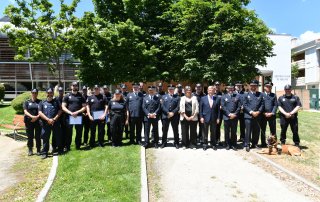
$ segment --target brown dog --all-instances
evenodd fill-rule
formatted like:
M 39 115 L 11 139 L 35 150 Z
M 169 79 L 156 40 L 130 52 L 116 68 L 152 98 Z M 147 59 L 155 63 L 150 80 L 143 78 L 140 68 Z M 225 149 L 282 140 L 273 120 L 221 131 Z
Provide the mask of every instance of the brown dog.
M 291 145 L 282 145 L 278 144 L 277 137 L 274 135 L 272 135 L 268 137 L 268 147 L 267 149 L 263 149 L 257 152 L 257 153 L 262 154 L 276 155 L 279 154 L 279 155 L 282 153 L 293 156 L 302 156 L 301 151 L 299 147 Z

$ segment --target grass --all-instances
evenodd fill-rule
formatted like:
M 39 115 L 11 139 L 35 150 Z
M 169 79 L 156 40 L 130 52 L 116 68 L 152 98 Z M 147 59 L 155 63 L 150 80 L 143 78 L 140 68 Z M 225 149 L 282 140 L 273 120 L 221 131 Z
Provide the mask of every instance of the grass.
M 6 190 L 4 194 L 0 195 L 0 201 L 35 201 L 38 195 L 44 186 L 45 184 L 51 167 L 52 161 L 43 161 L 40 157 L 35 155 L 30 157 L 26 155 L 26 148 L 23 148 L 20 153 L 19 158 L 16 163 L 12 168 L 11 172 L 14 172 L 18 179 L 18 183 L 14 186 Z
M 56 179 L 46 201 L 140 201 L 140 146 L 126 146 L 115 148 L 108 146 L 102 148 L 95 148 L 91 150 L 82 150 L 78 151 L 74 150 L 65 155 L 59 157 L 59 165 Z
M 16 114 L 14 109 L 9 105 L 0 105 L 0 124 L 12 124 L 13 119 L 15 114 Z

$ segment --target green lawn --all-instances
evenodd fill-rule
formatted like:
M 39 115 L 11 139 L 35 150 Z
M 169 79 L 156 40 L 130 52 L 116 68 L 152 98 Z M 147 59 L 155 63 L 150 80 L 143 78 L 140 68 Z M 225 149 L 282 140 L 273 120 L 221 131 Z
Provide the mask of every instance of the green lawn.
M 15 110 L 9 105 L 0 105 L 0 124 L 12 124 L 13 119 L 15 114 Z
M 140 201 L 140 146 L 126 146 L 114 148 L 106 145 L 104 148 L 95 148 L 91 150 L 82 150 L 78 151 L 74 150 L 63 156 L 59 156 L 59 165 L 56 179 L 46 201 Z

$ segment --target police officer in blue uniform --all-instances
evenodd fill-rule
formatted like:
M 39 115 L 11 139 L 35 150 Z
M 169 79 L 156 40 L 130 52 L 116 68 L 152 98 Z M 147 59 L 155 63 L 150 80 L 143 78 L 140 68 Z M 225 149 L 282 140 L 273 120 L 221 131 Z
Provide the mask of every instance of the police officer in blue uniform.
M 239 93 L 241 103 L 241 107 L 238 119 L 239 120 L 240 130 L 240 137 L 238 141 L 239 142 L 243 142 L 245 137 L 245 123 L 244 114 L 243 105 L 244 95 L 245 93 L 243 85 L 241 81 L 237 81 L 235 84 L 235 91 L 238 95 Z
M 246 128 L 246 132 L 245 137 L 244 146 L 247 152 L 251 151 L 250 150 L 250 138 L 252 143 L 251 148 L 257 148 L 257 145 L 259 140 L 260 128 L 259 124 L 264 107 L 263 96 L 261 92 L 258 92 L 258 88 L 259 82 L 256 80 L 252 80 L 250 84 L 250 91 L 244 94 L 244 115 Z
M 128 125 L 128 113 L 126 105 L 126 103 L 120 90 L 116 89 L 114 95 L 113 99 L 108 103 L 108 111 L 110 119 L 111 132 L 112 136 L 112 146 L 115 147 L 122 146 L 122 138 L 124 125 Z
M 154 148 L 158 148 L 159 135 L 158 128 L 158 123 L 160 112 L 161 107 L 160 98 L 159 96 L 155 94 L 156 88 L 155 86 L 148 86 L 148 95 L 144 96 L 142 108 L 143 108 L 144 116 L 144 124 L 145 142 L 143 146 L 148 149 L 149 143 L 149 137 L 151 124 L 154 129 Z
M 219 116 L 220 122 L 217 124 L 216 129 L 216 142 L 220 145 L 222 146 L 221 137 L 221 126 L 223 118 L 222 115 L 223 117 L 223 113 L 220 113 L 220 118 Z M 214 84 L 216 88 L 216 96 L 220 98 L 221 99 L 223 94 L 222 93 L 220 88 L 221 88 L 219 80 L 218 82 L 217 80 Z
M 301 99 L 297 96 L 292 94 L 291 89 L 291 85 L 288 84 L 284 86 L 285 93 L 284 95 L 279 97 L 278 101 L 278 105 L 280 113 L 280 117 L 281 135 L 280 140 L 282 144 L 286 144 L 286 132 L 289 125 L 293 134 L 293 141 L 295 145 L 295 146 L 299 146 L 300 142 L 300 139 L 298 133 L 298 112 L 300 108 L 301 107 L 302 107 L 300 100 Z
M 90 122 L 87 111 L 85 110 L 83 113 L 83 130 L 84 128 L 83 137 L 83 143 L 81 144 L 86 145 L 88 144 L 89 134 L 90 126 Z M 82 88 L 82 95 L 84 100 L 86 101 L 88 97 L 87 91 L 88 91 L 87 85 L 86 87 L 85 84 Z
M 46 92 L 47 92 L 47 99 L 43 100 L 39 105 L 39 114 L 42 120 L 42 137 L 43 141 L 42 158 L 43 159 L 47 158 L 50 145 L 50 141 L 49 143 L 51 133 L 52 131 L 52 135 L 58 148 L 58 153 L 61 154 L 63 153 L 63 149 L 61 139 L 60 127 L 59 118 L 62 112 L 60 103 L 57 99 L 52 96 L 54 96 L 54 92 L 52 88 L 48 88 Z
M 180 84 L 177 84 L 177 94 L 179 97 L 183 97 L 185 94 L 183 92 L 183 88 L 182 84 L 178 83 Z
M 221 103 L 221 108 L 223 113 L 224 127 L 226 145 L 226 149 L 229 150 L 231 146 L 232 150 L 237 150 L 237 127 L 239 112 L 240 114 L 241 104 L 240 95 L 234 92 L 234 84 L 228 84 L 227 87 L 227 93 L 222 96 Z
M 112 95 L 107 85 L 104 85 L 103 87 L 103 91 L 106 98 L 108 102 L 109 103 L 112 98 Z M 110 127 L 110 119 L 108 119 L 106 124 L 107 126 L 107 134 L 108 142 L 111 142 L 112 138 Z
M 201 98 L 206 95 L 203 91 L 202 85 L 199 83 L 197 83 L 195 89 L 195 93 L 194 91 L 193 96 L 196 96 L 198 101 L 199 104 L 201 99 Z M 198 119 L 199 131 L 197 136 L 198 142 L 202 142 L 202 135 L 203 125 L 200 121 L 200 114 L 198 114 Z
M 72 142 L 73 125 L 70 124 L 70 118 L 72 115 L 75 119 L 78 116 L 82 116 L 82 114 L 86 109 L 86 103 L 82 94 L 78 92 L 78 83 L 76 82 L 72 82 L 71 89 L 71 93 L 66 94 L 63 100 L 62 106 L 62 110 L 66 113 L 67 117 L 66 116 L 67 126 L 66 147 L 66 151 L 70 151 L 71 142 Z M 82 124 L 78 124 L 80 125 L 75 125 L 76 133 L 75 141 L 76 149 L 80 149 L 81 144 L 82 132 L 82 128 L 83 128 Z
M 138 144 L 142 145 L 141 140 L 141 136 L 143 117 L 143 112 L 142 108 L 143 100 L 143 95 L 139 90 L 139 83 L 134 83 L 132 84 L 133 88 L 133 92 L 129 93 L 127 96 L 127 102 L 126 100 L 128 110 L 129 112 L 129 117 L 130 137 L 130 143 L 133 144 Z
M 100 89 L 99 85 L 95 85 L 93 89 L 94 89 L 94 91 L 93 95 L 89 96 L 86 101 L 87 105 L 86 107 L 87 109 L 88 116 L 90 120 L 90 137 L 89 144 L 91 148 L 95 147 L 95 143 L 96 129 L 98 126 L 98 143 L 99 147 L 103 147 L 104 145 L 104 138 L 105 130 L 104 130 L 107 111 L 108 101 L 106 97 L 102 94 L 100 93 Z
M 162 97 L 164 94 L 165 96 L 165 91 L 163 91 L 163 84 L 161 83 L 158 84 L 158 89 L 157 93 Z
M 38 90 L 36 89 L 32 89 L 31 92 L 31 99 L 26 100 L 23 105 L 24 113 L 24 120 L 26 128 L 26 133 L 28 137 L 28 143 L 27 141 L 28 150 L 28 154 L 29 156 L 33 155 L 33 144 L 34 146 L 33 138 L 36 141 L 37 155 L 40 155 L 41 143 L 41 136 L 40 138 L 41 132 L 41 127 L 39 121 L 40 117 L 38 113 L 39 109 L 39 105 L 41 101 L 37 98 L 38 96 Z
M 63 149 L 65 147 L 66 135 L 67 128 L 66 123 L 66 114 L 61 109 L 61 114 L 58 120 L 60 127 L 60 132 L 59 130 L 60 135 L 59 135 L 61 139 L 61 145 Z M 58 95 L 57 99 L 59 102 L 61 107 L 63 102 L 64 92 L 63 87 L 58 87 Z M 57 152 L 58 150 L 58 146 L 55 140 L 55 138 L 53 138 L 52 141 L 53 153 Z
M 266 129 L 267 123 L 269 124 L 269 128 L 272 135 L 276 135 L 276 115 L 278 103 L 276 94 L 271 92 L 273 84 L 274 83 L 267 81 L 269 82 L 265 82 L 264 86 L 265 92 L 263 93 L 264 107 L 263 113 L 261 117 L 260 128 L 261 126 L 261 147 L 267 147 L 266 138 Z
M 168 93 L 162 96 L 162 103 L 161 107 L 162 115 L 161 113 L 162 123 L 162 141 L 161 148 L 165 148 L 167 141 L 167 136 L 169 128 L 169 127 L 170 122 L 173 130 L 174 138 L 174 145 L 178 150 L 179 146 L 179 133 L 178 129 L 179 121 L 180 115 L 179 117 L 180 98 L 178 94 L 174 94 L 174 91 L 175 87 L 173 84 L 169 84 L 168 87 Z

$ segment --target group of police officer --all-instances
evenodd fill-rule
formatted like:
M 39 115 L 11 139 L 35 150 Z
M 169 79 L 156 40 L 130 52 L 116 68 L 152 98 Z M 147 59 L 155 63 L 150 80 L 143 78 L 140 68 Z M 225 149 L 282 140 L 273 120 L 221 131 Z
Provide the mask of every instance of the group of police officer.
M 293 94 L 290 85 L 284 86 L 285 94 L 277 99 L 276 94 L 272 93 L 272 82 L 265 82 L 264 87 L 264 92 L 258 92 L 259 81 L 254 80 L 249 83 L 249 88 L 246 92 L 241 82 L 226 85 L 225 94 L 221 91 L 219 81 L 207 88 L 207 94 L 204 94 L 202 84 L 197 83 L 193 93 L 190 86 L 186 86 L 169 84 L 165 93 L 161 82 L 158 86 L 148 86 L 148 92 L 143 91 L 143 83 L 132 83 L 132 92 L 128 92 L 125 84 L 120 85 L 120 89 L 115 89 L 113 96 L 106 85 L 102 87 L 102 93 L 99 85 L 95 85 L 92 89 L 92 94 L 88 95 L 86 85 L 82 89 L 82 93 L 79 92 L 79 86 L 77 82 L 72 83 L 70 93 L 64 94 L 62 87 L 58 88 L 59 96 L 54 97 L 54 91 L 51 87 L 46 90 L 47 98 L 41 101 L 37 98 L 38 90 L 33 88 L 31 98 L 24 103 L 24 107 L 26 130 L 28 137 L 28 155 L 33 155 L 33 141 L 36 140 L 37 154 L 47 159 L 50 143 L 50 137 L 52 133 L 52 143 L 53 153 L 61 154 L 70 150 L 72 140 L 73 126 L 76 132 L 75 141 L 76 149 L 80 149 L 81 145 L 91 148 L 97 146 L 104 147 L 105 126 L 107 123 L 107 133 L 108 141 L 115 147 L 121 146 L 123 133 L 130 138 L 130 144 L 139 144 L 147 148 L 151 146 L 165 148 L 168 141 L 167 134 L 171 123 L 174 138 L 173 145 L 179 150 L 179 123 L 181 123 L 182 139 L 182 145 L 184 149 L 189 147 L 193 149 L 197 148 L 197 142 L 205 150 L 210 147 L 217 151 L 217 145 L 223 145 L 228 149 L 237 150 L 237 126 L 240 122 L 240 137 L 238 142 L 243 142 L 243 146 L 247 152 L 252 148 L 258 148 L 259 139 L 261 139 L 261 147 L 266 147 L 266 128 L 268 123 L 272 135 L 276 135 L 276 113 L 279 108 L 281 132 L 280 140 L 283 145 L 286 141 L 286 132 L 289 124 L 293 133 L 293 141 L 298 147 L 300 141 L 298 133 L 298 111 L 301 106 L 299 97 Z M 222 144 L 220 130 L 222 122 L 224 122 L 224 144 Z M 159 119 L 162 124 L 162 135 L 161 144 L 159 144 Z M 144 142 L 142 142 L 142 127 L 144 127 Z M 96 143 L 96 130 L 98 134 L 98 140 Z M 41 139 L 44 141 L 41 149 Z M 152 141 L 150 136 L 151 129 Z

